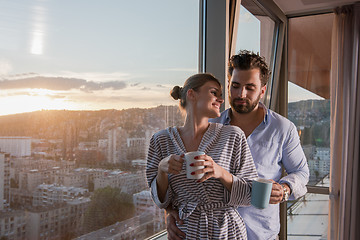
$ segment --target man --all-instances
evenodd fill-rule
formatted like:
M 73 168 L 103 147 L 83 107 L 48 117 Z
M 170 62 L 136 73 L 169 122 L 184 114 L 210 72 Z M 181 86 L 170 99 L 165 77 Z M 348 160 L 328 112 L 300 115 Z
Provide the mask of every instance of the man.
M 302 196 L 306 193 L 306 186 L 309 176 L 309 171 L 306 158 L 300 144 L 300 140 L 295 125 L 287 119 L 276 113 L 268 109 L 259 101 L 265 93 L 267 81 L 269 74 L 269 69 L 263 58 L 258 55 L 248 51 L 241 51 L 239 54 L 232 56 L 229 62 L 228 72 L 229 86 L 229 99 L 231 108 L 224 111 L 219 118 L 210 120 L 216 122 L 238 126 L 244 131 L 260 178 L 272 179 L 274 183 L 272 189 L 269 208 L 263 209 L 258 209 L 252 206 L 237 208 L 246 225 L 248 238 L 249 240 L 271 240 L 276 239 L 280 229 L 279 210 L 279 203 L 291 199 L 296 199 Z M 169 239 L 180 239 L 185 235 L 175 226 L 175 219 L 181 224 L 181 221 L 175 211 L 169 211 L 167 231 Z M 283 165 L 288 175 L 281 178 L 282 172 Z

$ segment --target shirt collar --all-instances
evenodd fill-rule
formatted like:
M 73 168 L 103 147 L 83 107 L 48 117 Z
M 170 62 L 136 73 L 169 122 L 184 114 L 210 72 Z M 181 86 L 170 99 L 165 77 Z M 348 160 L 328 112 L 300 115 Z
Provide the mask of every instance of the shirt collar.
M 263 108 L 264 112 L 264 118 L 263 123 L 266 124 L 268 123 L 268 119 L 269 109 L 267 109 L 267 107 L 261 102 L 259 102 L 259 107 Z

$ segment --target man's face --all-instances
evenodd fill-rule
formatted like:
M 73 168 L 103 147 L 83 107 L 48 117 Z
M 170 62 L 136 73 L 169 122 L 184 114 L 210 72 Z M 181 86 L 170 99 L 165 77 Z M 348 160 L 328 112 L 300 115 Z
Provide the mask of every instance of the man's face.
M 242 70 L 238 69 L 234 69 L 232 76 L 230 80 L 229 89 L 229 98 L 230 104 L 235 111 L 239 113 L 249 113 L 253 111 L 257 106 L 260 100 L 263 96 L 266 89 L 266 85 L 261 87 L 260 73 L 260 69 Z

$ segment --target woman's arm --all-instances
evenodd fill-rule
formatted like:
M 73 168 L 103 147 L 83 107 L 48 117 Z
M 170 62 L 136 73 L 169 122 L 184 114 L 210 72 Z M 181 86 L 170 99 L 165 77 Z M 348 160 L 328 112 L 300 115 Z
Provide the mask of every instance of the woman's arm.
M 158 139 L 160 136 L 156 134 L 151 138 L 148 151 L 147 160 L 146 171 L 146 175 L 148 183 L 148 185 L 151 191 L 152 198 L 156 205 L 160 208 L 166 208 L 170 202 L 171 200 L 171 195 L 172 195 L 170 191 L 167 191 L 167 182 L 166 185 L 165 193 L 164 194 L 160 189 L 160 193 L 162 197 L 159 197 L 159 191 L 156 178 L 157 180 L 158 170 L 159 164 L 163 158 L 161 148 Z
M 162 139 L 163 135 L 156 134 L 151 138 L 149 147 L 147 160 L 146 173 L 148 184 L 151 190 L 153 201 L 161 208 L 166 208 L 171 201 L 172 195 L 168 188 L 168 173 L 178 174 L 182 168 L 183 160 L 183 156 L 173 155 L 164 158 L 163 153 L 160 142 L 167 142 L 167 139 Z
M 182 168 L 183 163 L 184 159 L 183 160 L 184 155 L 178 156 L 180 155 L 171 155 L 161 160 L 158 167 L 158 172 L 156 177 L 156 181 L 158 192 L 158 196 L 160 201 L 163 202 L 165 198 L 168 187 L 168 175 L 169 173 L 174 174 L 179 174 Z
M 231 193 L 228 199 L 228 204 L 234 206 L 245 206 L 250 205 L 251 199 L 252 180 L 258 177 L 256 169 L 249 147 L 247 143 L 245 135 L 242 133 L 235 138 L 235 142 L 233 146 L 233 152 L 231 168 L 230 170 L 233 175 L 233 184 Z

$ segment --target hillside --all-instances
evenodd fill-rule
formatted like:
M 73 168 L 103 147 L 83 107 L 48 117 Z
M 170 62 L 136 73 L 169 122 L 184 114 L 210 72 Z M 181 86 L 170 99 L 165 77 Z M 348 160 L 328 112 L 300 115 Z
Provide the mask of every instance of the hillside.
M 47 110 L 2 116 L 0 116 L 0 136 L 27 136 L 35 138 L 48 139 L 61 139 L 67 131 L 72 131 L 76 133 L 72 135 L 80 136 L 81 140 L 88 141 L 95 140 L 103 137 L 107 130 L 116 127 L 121 127 L 127 130 L 130 136 L 135 137 L 143 135 L 144 131 L 149 127 L 157 128 L 161 129 L 167 127 L 167 125 L 182 125 L 183 119 L 177 106 L 159 106 L 154 108 L 142 109 L 138 108 L 122 110 L 118 110 L 80 111 L 58 110 Z

